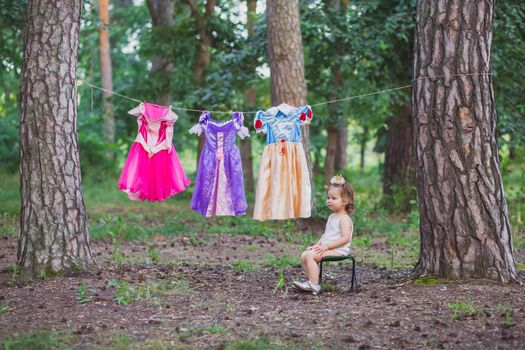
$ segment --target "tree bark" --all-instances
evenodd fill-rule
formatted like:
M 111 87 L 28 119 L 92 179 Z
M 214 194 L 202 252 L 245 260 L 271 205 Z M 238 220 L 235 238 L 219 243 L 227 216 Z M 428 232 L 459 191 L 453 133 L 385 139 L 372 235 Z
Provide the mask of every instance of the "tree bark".
M 108 31 L 109 22 L 109 0 L 99 0 L 99 15 L 102 22 L 99 27 L 99 38 L 100 60 L 102 83 L 102 87 L 108 91 L 103 91 L 103 103 L 104 113 L 103 132 L 105 141 L 111 144 L 114 143 L 115 135 L 115 123 L 114 116 L 112 112 L 112 104 L 110 99 L 113 88 L 112 81 L 112 66 L 110 52 L 109 29 Z M 106 157 L 111 158 L 113 154 L 109 153 Z
M 348 120 L 346 115 L 342 115 L 342 111 L 338 107 L 340 103 L 334 103 L 329 106 L 333 112 L 331 114 L 331 118 L 336 124 L 332 126 L 335 130 L 336 134 L 336 145 L 333 162 L 335 172 L 345 169 L 348 165 L 347 155 L 348 135 Z M 333 83 L 334 91 L 339 91 L 343 83 L 343 74 L 339 66 L 334 66 L 332 75 L 333 77 Z M 330 4 L 334 11 L 340 11 L 344 12 L 348 10 L 349 0 L 330 0 Z M 342 54 L 348 49 L 338 40 L 333 50 L 338 50 Z
M 335 155 L 334 167 L 336 171 L 343 170 L 348 167 L 348 158 L 347 154 L 348 138 L 348 127 L 347 120 L 344 121 L 342 125 L 336 129 L 337 135 L 337 143 Z
M 216 0 L 207 0 L 206 3 L 204 15 L 201 15 L 196 5 L 193 0 L 186 0 L 187 4 L 190 6 L 192 13 L 200 32 L 199 45 L 196 60 L 193 67 L 195 81 L 200 85 L 203 83 L 206 69 L 211 59 L 212 38 L 210 33 L 207 28 L 209 22 L 215 12 Z
M 273 106 L 285 103 L 294 106 L 306 105 L 307 100 L 307 89 L 304 71 L 304 57 L 299 15 L 299 0 L 267 0 L 267 25 L 271 90 L 271 98 Z M 312 164 L 310 152 L 309 126 L 302 126 L 302 141 L 307 161 L 310 180 L 313 186 L 312 171 Z M 315 205 L 313 195 L 315 191 L 312 191 L 312 209 Z
M 245 188 L 248 193 L 254 193 L 255 186 L 254 185 L 253 162 L 251 138 L 246 138 L 240 141 L 240 150 L 242 162 Z M 253 16 L 255 15 L 256 7 L 256 0 L 247 0 L 247 24 L 246 24 L 249 37 L 253 35 L 254 28 L 253 27 Z M 253 110 L 256 104 L 256 93 L 254 87 L 250 87 L 244 92 L 247 108 Z
M 473 277 L 497 279 L 504 282 L 514 281 L 518 278 L 512 251 L 511 231 L 500 171 L 496 130 L 496 114 L 491 75 L 449 77 L 454 74 L 491 72 L 491 55 L 494 0 L 475 0 L 471 1 L 447 0 L 438 1 L 418 0 L 414 66 L 414 78 L 429 77 L 423 80 L 416 80 L 413 95 L 414 110 L 413 117 L 417 163 L 416 168 L 420 210 L 421 253 L 417 268 L 419 272 L 454 278 Z
M 329 184 L 331 178 L 335 173 L 335 157 L 337 146 L 337 128 L 330 123 L 326 128 L 327 132 L 327 141 L 325 162 L 324 166 L 324 170 L 325 184 Z
M 366 146 L 369 140 L 369 127 L 365 126 L 362 133 L 360 143 L 360 171 L 363 176 L 365 172 L 365 156 Z
M 412 186 L 415 180 L 414 152 L 412 122 L 412 113 L 410 104 L 394 107 L 394 114 L 388 121 L 388 137 L 385 155 L 383 183 L 383 190 L 387 203 L 390 196 L 394 194 L 394 185 L 405 186 Z M 408 209 L 408 205 L 403 209 Z
M 159 91 L 158 103 L 162 105 L 168 106 L 172 104 L 171 83 L 174 66 L 174 64 L 169 57 L 165 57 L 165 55 L 160 54 L 152 57 L 152 74 L 157 81 L 161 82 L 161 87 Z M 173 17 L 174 9 L 174 0 L 147 0 L 147 4 L 152 21 L 153 31 L 159 33 L 172 31 L 174 26 L 174 21 Z M 173 35 L 171 33 L 168 35 L 159 35 L 157 39 L 160 41 L 159 44 L 164 43 L 170 45 L 173 39 Z
M 24 42 L 24 58 L 20 96 L 20 188 L 21 198 L 20 233 L 17 256 L 23 277 L 39 276 L 71 269 L 87 270 L 94 262 L 89 241 L 86 213 L 83 199 L 77 139 L 77 118 L 76 67 L 81 8 L 81 0 L 59 0 L 55 1 L 33 0 L 28 2 Z
M 186 2 L 190 8 L 192 13 L 200 32 L 199 45 L 195 62 L 193 66 L 193 73 L 195 82 L 199 85 L 203 84 L 207 67 L 211 59 L 212 37 L 207 27 L 208 27 L 209 22 L 215 13 L 216 0 L 207 0 L 206 2 L 204 15 L 201 14 L 197 6 L 193 0 L 186 0 Z M 203 133 L 198 139 L 197 156 L 196 163 L 198 164 L 200 155 L 205 145 L 205 139 Z M 202 109 L 202 106 L 197 106 L 197 109 Z

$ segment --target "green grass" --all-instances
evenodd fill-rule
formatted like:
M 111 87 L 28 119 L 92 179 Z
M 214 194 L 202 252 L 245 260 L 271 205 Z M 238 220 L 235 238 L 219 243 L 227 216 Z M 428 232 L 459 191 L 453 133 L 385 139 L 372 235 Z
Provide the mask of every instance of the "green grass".
M 452 312 L 452 317 L 451 315 L 452 320 L 463 320 L 470 317 L 476 317 L 481 315 L 481 309 L 474 304 L 472 300 L 455 300 L 454 302 L 448 305 L 448 307 Z
M 2 315 L 9 312 L 13 310 L 13 309 L 10 305 L 11 302 L 8 299 L 1 304 L 0 305 L 0 315 Z
M 183 329 L 178 335 L 179 340 L 184 341 L 188 341 L 188 339 L 194 336 L 200 336 L 206 334 L 212 334 L 225 335 L 226 333 L 226 329 L 220 326 L 214 325 L 208 325 L 210 326 L 195 328 L 183 328 Z
M 237 261 L 232 264 L 231 265 L 234 271 L 241 272 L 250 272 L 257 271 L 258 267 L 254 264 L 246 260 L 239 260 L 241 261 Z
M 107 282 L 107 286 L 114 289 L 114 299 L 117 304 L 122 305 L 126 305 L 132 302 L 143 300 L 157 304 L 161 303 L 161 297 L 171 294 L 189 294 L 192 290 L 189 281 L 185 278 L 180 278 L 161 283 L 148 281 L 136 284 L 133 284 L 123 280 L 111 280 Z
M 265 259 L 264 259 L 259 262 L 261 265 L 266 266 L 274 267 L 285 268 L 288 266 L 301 266 L 300 260 L 299 256 L 295 257 L 283 256 L 277 256 L 269 254 Z
M 448 280 L 441 280 L 441 281 L 433 277 L 420 277 L 422 278 L 417 278 L 413 281 L 414 285 L 419 286 L 432 286 L 440 284 L 448 284 Z
M 266 338 L 257 338 L 259 339 L 250 340 L 236 341 L 227 345 L 225 348 L 227 350 L 284 350 L 293 349 L 292 347 L 281 343 L 272 342 Z
M 1 344 L 2 350 L 26 350 L 30 349 L 35 350 L 59 350 L 72 349 L 71 345 L 73 337 L 68 333 L 45 330 L 38 330 L 31 333 L 13 334 L 7 337 Z

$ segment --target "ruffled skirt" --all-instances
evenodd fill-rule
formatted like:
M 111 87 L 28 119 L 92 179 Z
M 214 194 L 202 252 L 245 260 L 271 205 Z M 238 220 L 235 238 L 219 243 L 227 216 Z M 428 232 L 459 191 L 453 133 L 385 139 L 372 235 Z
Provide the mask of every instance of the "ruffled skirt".
M 298 218 L 300 217 L 305 218 L 311 216 L 311 187 L 305 153 L 301 142 L 285 142 L 270 144 L 265 146 L 261 160 L 259 172 L 253 218 L 257 220 L 270 220 L 277 219 L 281 220 Z
M 121 174 L 117 188 L 126 192 L 131 200 L 138 200 L 161 201 L 182 191 L 189 185 L 190 179 L 186 177 L 179 158 L 173 145 L 171 147 L 171 151 L 163 150 L 156 153 L 150 158 L 141 144 L 135 142 L 131 148 Z

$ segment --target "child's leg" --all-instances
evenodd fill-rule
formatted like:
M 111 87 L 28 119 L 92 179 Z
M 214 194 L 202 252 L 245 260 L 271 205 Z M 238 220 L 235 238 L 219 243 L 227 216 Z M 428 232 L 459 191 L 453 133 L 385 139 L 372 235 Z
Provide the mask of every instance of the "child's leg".
M 313 251 L 307 251 L 304 255 L 304 260 L 305 272 L 310 282 L 314 284 L 318 284 L 319 266 L 315 258 L 317 254 Z
M 311 283 L 315 284 L 315 285 L 319 284 L 319 276 L 320 268 L 318 264 L 321 260 L 321 256 L 313 254 L 311 256 L 311 260 L 312 262 L 307 263 L 308 269 L 308 277 Z M 331 250 L 326 250 L 322 255 L 322 257 L 329 256 L 339 256 L 343 255 L 342 253 Z
M 302 268 L 303 270 L 307 277 L 308 275 L 308 268 L 306 262 L 306 256 L 311 252 L 309 251 L 304 251 L 301 255 L 300 260 L 301 258 L 301 262 Z

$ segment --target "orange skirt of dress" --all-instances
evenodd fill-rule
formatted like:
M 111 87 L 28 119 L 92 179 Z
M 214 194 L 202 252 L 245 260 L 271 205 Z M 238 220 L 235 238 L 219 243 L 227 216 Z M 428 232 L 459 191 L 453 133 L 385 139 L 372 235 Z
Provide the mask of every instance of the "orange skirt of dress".
M 257 220 L 280 220 L 311 217 L 311 187 L 305 153 L 301 142 L 285 142 L 283 143 L 274 143 L 265 146 L 260 164 L 256 194 L 253 218 Z

